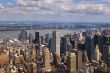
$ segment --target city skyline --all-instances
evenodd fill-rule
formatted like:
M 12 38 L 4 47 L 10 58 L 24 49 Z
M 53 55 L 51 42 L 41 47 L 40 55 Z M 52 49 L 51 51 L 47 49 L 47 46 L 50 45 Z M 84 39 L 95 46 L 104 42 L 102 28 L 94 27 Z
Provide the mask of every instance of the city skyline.
M 0 0 L 0 21 L 44 21 L 51 22 L 49 21 L 58 22 L 110 22 L 109 20 L 110 18 L 110 1 L 108 0 L 91 0 L 93 1 L 89 0 Z

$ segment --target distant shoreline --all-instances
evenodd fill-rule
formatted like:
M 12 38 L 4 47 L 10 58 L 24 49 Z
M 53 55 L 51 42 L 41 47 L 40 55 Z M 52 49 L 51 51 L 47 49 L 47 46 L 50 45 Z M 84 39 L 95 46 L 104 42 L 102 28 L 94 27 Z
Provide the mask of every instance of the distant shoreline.
M 23 28 L 19 29 L 8 29 L 0 30 L 0 32 L 5 31 L 19 31 Z M 74 30 L 76 29 L 55 29 L 51 28 L 49 29 L 47 28 L 47 30 Z M 46 30 L 46 29 L 25 29 L 28 30 Z

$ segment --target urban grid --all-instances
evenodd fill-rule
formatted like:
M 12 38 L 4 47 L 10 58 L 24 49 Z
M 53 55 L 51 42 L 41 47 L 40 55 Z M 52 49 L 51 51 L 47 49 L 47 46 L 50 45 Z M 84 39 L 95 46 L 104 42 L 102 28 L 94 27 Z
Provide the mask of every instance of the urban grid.
M 39 32 L 35 32 L 35 35 L 32 35 L 32 33 L 27 34 L 27 31 L 24 29 L 22 29 L 18 36 L 20 38 L 16 39 L 12 39 L 9 37 L 8 36 L 1 40 L 0 43 L 0 73 L 110 73 L 110 29 L 101 29 L 91 30 L 83 32 L 75 32 L 72 34 L 66 34 L 62 36 L 61 35 L 57 30 L 52 31 L 52 33 L 51 34 L 45 33 L 45 35 L 40 35 L 40 33 Z
M 0 73 L 110 73 L 110 0 L 0 0 Z

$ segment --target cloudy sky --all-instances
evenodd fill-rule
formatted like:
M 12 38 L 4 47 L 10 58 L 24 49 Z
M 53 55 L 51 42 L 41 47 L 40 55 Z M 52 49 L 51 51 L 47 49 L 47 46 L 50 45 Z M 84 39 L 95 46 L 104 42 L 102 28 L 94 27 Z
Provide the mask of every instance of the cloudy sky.
M 110 0 L 0 0 L 0 21 L 53 21 L 70 22 L 110 22 Z

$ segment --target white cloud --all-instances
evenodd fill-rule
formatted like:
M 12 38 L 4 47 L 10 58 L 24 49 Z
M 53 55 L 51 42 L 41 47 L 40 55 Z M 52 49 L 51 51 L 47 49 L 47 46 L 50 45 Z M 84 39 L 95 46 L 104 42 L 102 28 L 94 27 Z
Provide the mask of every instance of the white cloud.
M 0 5 L 0 9 L 3 9 L 4 7 L 1 3 Z
M 104 11 L 105 13 L 103 14 L 106 14 L 106 11 L 108 15 L 109 11 L 108 9 L 110 8 L 110 7 L 104 6 L 106 5 L 102 3 L 74 3 L 74 0 L 72 3 L 72 0 L 17 0 L 17 5 L 25 6 L 25 11 L 27 9 L 28 10 L 32 10 L 33 9 L 34 12 L 33 6 L 34 7 L 37 9 L 39 9 L 39 12 L 42 11 L 41 13 L 45 13 L 48 12 L 48 15 L 50 11 L 50 14 L 60 14 L 60 15 L 65 13 L 66 15 L 66 13 L 69 14 L 69 13 L 71 14 L 78 13 L 87 14 L 91 14 L 95 15 L 93 14 L 97 15 L 96 14 L 100 15 L 101 13 L 101 16 Z M 85 0 L 79 0 L 82 2 L 84 1 L 85 2 Z M 29 7 L 33 8 L 32 9 L 27 8 Z
M 18 5 L 26 5 L 26 4 L 25 0 L 17 0 L 16 3 Z
M 79 0 L 82 2 L 75 2 L 75 0 L 72 3 L 72 0 L 17 0 L 16 3 L 16 4 L 17 5 L 13 6 L 12 7 L 13 4 L 9 2 L 8 5 L 8 6 L 6 6 L 0 5 L 0 10 L 1 8 L 0 13 L 1 13 L 5 15 L 6 14 L 16 15 L 23 16 L 32 16 L 30 15 L 35 16 L 39 15 L 43 16 L 41 15 L 47 16 L 47 15 L 51 16 L 55 15 L 53 16 L 69 16 L 76 15 L 78 16 L 83 15 L 87 16 L 88 15 L 92 16 L 95 15 L 95 16 L 99 15 L 103 16 L 108 15 L 106 16 L 110 15 L 110 6 L 105 3 L 101 3 L 104 2 L 103 0 L 100 2 L 99 3 L 94 0 L 92 1 L 86 2 L 85 4 L 85 0 Z M 108 0 L 106 0 L 107 3 Z M 11 5 L 11 7 L 9 6 L 10 5 Z

